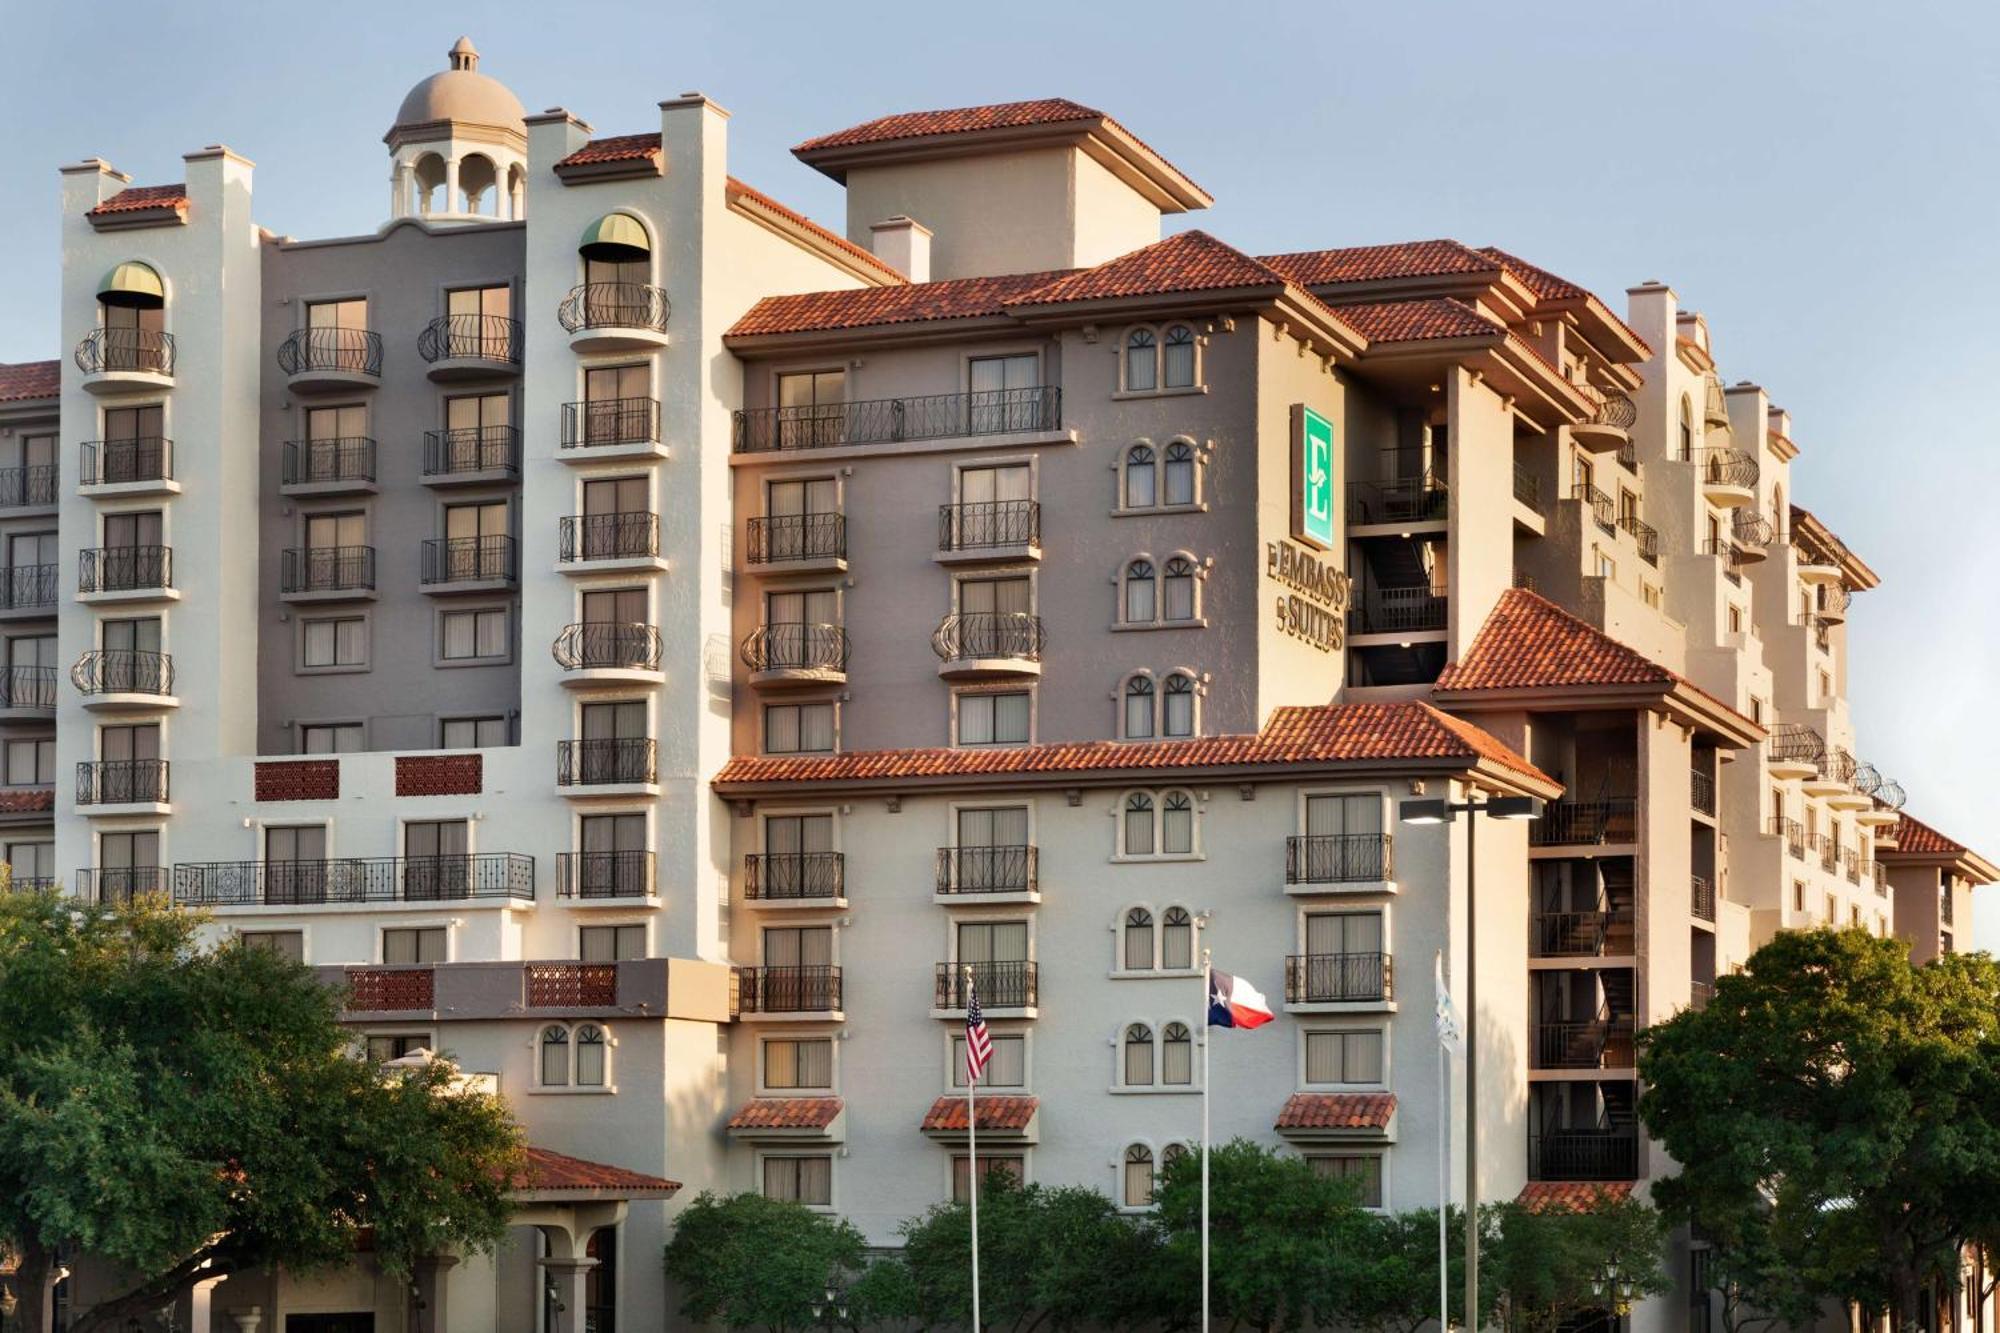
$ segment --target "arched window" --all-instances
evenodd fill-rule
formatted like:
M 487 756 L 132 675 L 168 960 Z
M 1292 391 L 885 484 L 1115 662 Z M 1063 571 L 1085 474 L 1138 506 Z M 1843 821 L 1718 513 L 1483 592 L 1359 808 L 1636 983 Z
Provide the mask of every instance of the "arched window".
M 1127 337 L 1125 351 L 1125 390 L 1129 392 L 1149 392 L 1157 389 L 1157 351 L 1155 334 L 1149 329 L 1134 329 Z
M 1124 734 L 1127 739 L 1151 739 L 1155 734 L 1155 693 L 1153 681 L 1147 676 L 1134 676 L 1127 682 L 1124 697 Z
M 1157 619 L 1158 587 L 1156 571 L 1151 562 L 1142 559 L 1133 561 L 1126 567 L 1123 606 L 1123 620 L 1129 624 L 1151 623 Z
M 1165 701 L 1162 734 L 1170 738 L 1192 737 L 1195 733 L 1194 716 L 1195 689 L 1193 680 L 1188 674 L 1176 672 L 1168 676 L 1165 687 Z
M 1191 329 L 1185 325 L 1174 325 L 1166 331 L 1163 355 L 1163 385 L 1167 388 L 1186 388 L 1195 385 L 1195 340 Z
M 1169 855 L 1187 855 L 1193 852 L 1194 803 L 1186 791 L 1173 791 L 1166 794 L 1162 802 L 1161 821 L 1160 852 Z
M 1122 1192 L 1124 1205 L 1131 1208 L 1143 1208 L 1151 1205 L 1153 1192 L 1153 1154 L 1145 1144 L 1134 1144 L 1126 1149 Z
M 1131 856 L 1151 855 L 1155 850 L 1154 825 L 1154 802 L 1149 794 L 1141 792 L 1130 795 L 1126 800 L 1123 819 L 1124 835 L 1124 854 Z
M 1135 444 L 1128 449 L 1125 459 L 1124 492 L 1124 507 L 1129 509 L 1152 508 L 1156 503 L 1156 460 L 1154 450 L 1146 444 Z
M 1195 593 L 1196 575 L 1194 563 L 1184 555 L 1169 558 L 1164 567 L 1162 618 L 1168 621 L 1190 621 L 1196 617 Z
M 1184 1024 L 1176 1022 L 1165 1025 L 1162 1035 L 1161 1082 L 1168 1086 L 1192 1086 L 1192 1042 L 1190 1029 Z
M 1175 441 L 1166 447 L 1164 455 L 1164 503 L 1168 505 L 1192 505 L 1195 501 L 1195 471 L 1196 459 L 1194 447 L 1185 441 Z
M 1162 1175 L 1177 1162 L 1190 1156 L 1190 1150 L 1187 1145 L 1180 1143 L 1171 1143 L 1164 1148 L 1161 1155 L 1161 1171 Z
M 1123 933 L 1122 967 L 1126 971 L 1144 971 L 1152 969 L 1154 957 L 1153 930 L 1154 922 L 1151 912 L 1140 906 L 1129 910 L 1126 916 Z
M 1683 461 L 1691 461 L 1694 456 L 1694 432 L 1692 416 L 1691 399 L 1683 393 L 1679 407 L 1679 458 Z
M 568 1029 L 560 1025 L 551 1025 L 542 1031 L 540 1042 L 540 1084 L 546 1087 L 567 1087 L 570 1082 L 570 1035 Z
M 1193 945 L 1194 925 L 1192 915 L 1186 908 L 1177 906 L 1167 909 L 1162 918 L 1160 959 L 1162 968 L 1172 970 L 1190 970 L 1193 966 L 1194 950 Z
M 1153 1033 L 1145 1024 L 1132 1024 L 1125 1031 L 1123 1045 L 1123 1081 L 1126 1086 L 1140 1087 L 1152 1085 L 1154 1081 L 1153 1052 Z
M 577 1087 L 604 1087 L 607 1082 L 607 1045 L 604 1029 L 595 1025 L 581 1025 L 576 1032 L 576 1054 L 575 1079 Z

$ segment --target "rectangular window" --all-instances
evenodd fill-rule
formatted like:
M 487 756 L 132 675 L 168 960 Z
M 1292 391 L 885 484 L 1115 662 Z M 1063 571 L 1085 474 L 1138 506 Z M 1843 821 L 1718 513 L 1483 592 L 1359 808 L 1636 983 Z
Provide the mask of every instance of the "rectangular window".
M 307 305 L 307 323 L 309 328 L 336 328 L 352 330 L 368 330 L 368 302 L 364 297 L 351 299 L 312 302 Z
M 502 715 L 443 719 L 440 723 L 440 747 L 446 749 L 473 749 L 508 745 L 510 737 L 508 719 Z
M 302 625 L 302 646 L 301 665 L 308 668 L 356 667 L 366 664 L 368 653 L 367 619 L 362 616 L 305 620 Z
M 763 1159 L 763 1193 L 766 1198 L 815 1206 L 829 1206 L 831 1202 L 831 1156 L 826 1154 L 798 1156 L 768 1156 Z
M 764 1086 L 771 1089 L 800 1090 L 826 1090 L 832 1088 L 832 1038 L 769 1039 L 763 1042 Z
M 55 753 L 55 742 L 53 738 L 44 739 L 10 740 L 6 743 L 6 785 L 11 786 L 37 786 L 52 785 L 54 781 Z
M 277 931 L 242 931 L 238 937 L 245 947 L 270 949 L 296 962 L 303 962 L 303 932 L 296 930 L 281 930 Z
M 996 1034 L 991 1034 L 992 1055 L 979 1081 L 978 1087 L 1020 1088 L 1025 1086 L 1025 1037 L 1021 1034 Z M 965 1037 L 956 1034 L 951 1041 L 952 1087 L 963 1088 L 966 1083 Z
M 507 656 L 509 644 L 509 611 L 505 608 L 445 612 L 440 615 L 440 656 L 447 661 L 501 660 Z
M 958 696 L 958 743 L 965 746 L 1019 744 L 1027 743 L 1030 734 L 1031 694 L 1025 691 L 979 694 L 962 694 Z
M 820 702 L 768 705 L 764 712 L 764 750 L 769 754 L 826 753 L 834 749 L 834 702 Z
M 1000 1172 L 1018 1184 L 1025 1179 L 1025 1158 L 1017 1154 L 996 1154 L 981 1152 L 979 1156 L 981 1172 L 980 1180 L 982 1187 L 994 1172 Z M 952 1197 L 954 1202 L 965 1202 L 969 1196 L 970 1157 L 966 1154 L 954 1154 L 952 1161 L 953 1178 Z
M 299 754 L 331 754 L 359 752 L 365 749 L 365 728 L 363 723 L 303 724 L 299 730 Z
M 1017 577 L 965 579 L 957 581 L 958 611 L 963 615 L 1015 616 L 1029 614 L 1031 607 L 1031 581 L 1027 576 Z
M 579 959 L 585 962 L 613 962 L 644 958 L 646 954 L 646 933 L 643 925 L 616 925 L 612 926 L 584 926 L 579 929 Z
M 54 859 L 54 843 L 45 841 L 8 842 L 5 847 L 6 860 L 13 884 L 25 887 L 28 882 L 52 884 L 55 878 Z
M 1332 1084 L 1380 1085 L 1383 1080 L 1384 1035 L 1381 1029 L 1311 1030 L 1305 1034 L 1305 1082 L 1310 1085 Z
M 365 1037 L 367 1058 L 370 1063 L 379 1065 L 408 1056 L 418 1050 L 431 1050 L 432 1044 L 429 1034 L 370 1034 Z
M 832 926 L 772 927 L 763 929 L 763 965 L 767 968 L 831 967 Z
M 1382 1208 L 1382 1156 L 1377 1154 L 1313 1154 L 1307 1158 L 1316 1175 L 1353 1182 L 1357 1190 L 1357 1200 L 1363 1208 Z
M 446 961 L 447 931 L 445 927 L 423 927 L 419 928 L 391 928 L 382 930 L 383 963 L 388 964 L 417 964 L 440 963 Z

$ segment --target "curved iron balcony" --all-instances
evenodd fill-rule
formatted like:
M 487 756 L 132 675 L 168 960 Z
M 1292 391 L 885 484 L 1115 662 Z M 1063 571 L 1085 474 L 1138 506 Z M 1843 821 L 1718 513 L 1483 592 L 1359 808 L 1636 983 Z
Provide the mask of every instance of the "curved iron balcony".
M 665 332 L 672 312 L 669 300 L 664 290 L 651 285 L 626 283 L 586 283 L 574 287 L 559 306 L 558 320 L 565 331 L 573 334 L 586 329 L 623 328 Z
M 418 354 L 427 362 L 446 360 L 473 360 L 515 365 L 521 362 L 521 322 L 511 318 L 477 314 L 448 314 L 431 320 L 420 333 L 418 339 Z
M 88 375 L 116 372 L 142 373 L 169 376 L 175 374 L 176 346 L 174 336 L 163 331 L 100 327 L 84 337 L 75 348 L 74 360 L 79 370 Z
M 558 854 L 558 898 L 603 899 L 645 898 L 653 895 L 655 882 L 655 852 L 642 850 L 567 852 Z
M 1769 520 L 1744 508 L 1737 511 L 1732 526 L 1733 537 L 1737 544 L 1747 552 L 1753 550 L 1760 559 L 1774 540 L 1774 529 Z
M 76 772 L 76 805 L 83 806 L 168 802 L 169 797 L 169 764 L 163 759 L 79 761 Z
M 1824 781 L 1851 786 L 1856 775 L 1857 765 L 1851 753 L 1840 747 L 1832 747 L 1821 756 L 1818 767 L 1819 776 Z
M 985 1010 L 1032 1007 L 1038 1003 L 1037 963 L 1026 959 L 979 962 L 938 962 L 935 972 L 934 1009 L 964 1010 L 967 1000 L 967 969 L 971 970 L 973 986 Z
M 1038 891 L 1038 847 L 1031 845 L 958 846 L 937 849 L 934 892 L 941 895 L 1031 893 Z
M 739 1013 L 832 1013 L 842 1008 L 842 974 L 839 965 L 795 965 L 786 966 L 743 967 L 736 969 Z
M 83 900 L 108 905 L 128 902 L 143 895 L 163 893 L 168 890 L 169 874 L 167 868 L 158 866 L 131 866 L 127 867 L 104 867 L 77 870 L 74 882 L 74 895 Z
M 512 536 L 494 535 L 490 536 L 427 539 L 423 541 L 420 582 L 425 585 L 513 581 L 517 576 L 516 543 Z
M 43 711 L 53 711 L 56 705 L 55 667 L 10 665 L 0 671 L 0 708 Z
M 660 438 L 660 404 L 656 398 L 635 398 L 586 400 L 564 404 L 560 445 L 565 449 L 634 444 L 658 443 Z
M 1636 423 L 1637 415 L 1636 407 L 1630 398 L 1621 392 L 1596 390 L 1597 404 L 1587 424 L 1626 432 Z
M 372 546 L 286 548 L 281 554 L 281 592 L 287 594 L 372 590 L 375 586 L 375 552 Z
M 1286 1003 L 1329 1003 L 1385 1001 L 1393 998 L 1393 959 L 1391 955 L 1377 952 L 1293 955 L 1286 958 Z
M 623 512 L 564 516 L 559 521 L 559 561 L 566 562 L 657 557 L 658 553 L 659 516 L 651 511 Z
M 369 437 L 362 436 L 289 441 L 285 442 L 281 480 L 283 485 L 314 485 L 335 483 L 372 482 L 376 481 L 376 441 Z
M 655 741 L 647 737 L 568 739 L 558 742 L 558 786 L 578 786 L 626 784 L 649 784 L 656 781 Z
M 1686 460 L 1698 465 L 1704 486 L 1751 490 L 1757 486 L 1760 473 L 1758 462 L 1753 456 L 1733 448 L 1721 447 L 1701 447 L 1693 450 Z
M 740 657 L 752 672 L 785 671 L 840 673 L 846 670 L 849 648 L 848 635 L 842 626 L 825 624 L 781 622 L 762 626 L 750 633 L 740 644 Z
M 1041 545 L 1041 507 L 1037 500 L 1005 500 L 941 505 L 939 509 L 938 548 L 940 552 L 956 552 Z
M 535 895 L 534 857 L 523 854 L 496 852 L 402 858 L 350 858 L 322 860 L 185 863 L 174 866 L 174 901 L 187 905 L 230 906 L 458 900 L 496 898 L 532 901 Z
M 763 452 L 1015 433 L 1044 433 L 1061 429 L 1061 389 L 1055 385 L 789 407 L 741 409 L 733 413 L 734 453 Z
M 800 561 L 845 559 L 847 552 L 845 517 L 842 513 L 810 513 L 806 514 L 758 516 L 748 519 L 746 563 L 752 565 Z
M 552 646 L 552 658 L 566 671 L 605 669 L 656 671 L 660 669 L 662 645 L 659 630 L 650 624 L 615 622 L 582 622 L 565 625 Z
M 171 655 L 152 651 L 122 650 L 96 650 L 83 654 L 71 669 L 70 679 L 79 692 L 86 695 L 119 694 L 171 696 L 174 688 L 174 665 Z
M 0 508 L 15 508 L 56 504 L 58 484 L 58 469 L 55 464 L 0 469 Z M 83 448 L 86 465 L 91 456 L 92 443 L 84 443 Z
M 1892 812 L 1900 811 L 1907 799 L 1907 794 L 1899 782 L 1892 778 L 1884 778 L 1871 795 L 1879 807 Z
M 111 485 L 170 480 L 172 476 L 172 441 L 164 437 L 143 437 L 129 439 L 90 441 L 83 442 L 80 451 L 80 483 L 84 485 Z M 54 488 L 54 478 L 49 477 L 51 493 Z
M 1769 761 L 1779 763 L 1789 762 L 1817 767 L 1827 751 L 1825 741 L 1815 729 L 1803 723 L 1778 723 L 1771 729 L 1767 743 L 1767 757 Z
M 519 472 L 520 434 L 516 427 L 509 425 L 488 426 L 426 431 L 423 472 L 427 478 L 466 473 L 499 472 L 513 475 Z
M 1025 613 L 976 612 L 948 615 L 931 636 L 933 651 L 943 661 L 966 659 L 1011 659 L 1040 662 L 1045 646 L 1045 631 L 1040 617 Z
M 0 569 L 0 610 L 18 610 L 51 607 L 55 606 L 59 576 L 59 565 L 51 563 Z
M 1290 836 L 1286 840 L 1286 884 L 1379 883 L 1393 877 L 1393 838 L 1389 833 Z
M 296 330 L 284 339 L 277 350 L 277 361 L 280 369 L 289 376 L 322 372 L 380 378 L 382 359 L 382 336 L 375 331 L 332 327 L 309 327 Z
M 744 859 L 744 897 L 748 900 L 820 900 L 837 899 L 844 896 L 844 854 L 832 851 L 747 854 Z
M 79 553 L 79 592 L 84 593 L 162 589 L 172 588 L 172 547 L 157 545 L 135 545 L 81 549 Z

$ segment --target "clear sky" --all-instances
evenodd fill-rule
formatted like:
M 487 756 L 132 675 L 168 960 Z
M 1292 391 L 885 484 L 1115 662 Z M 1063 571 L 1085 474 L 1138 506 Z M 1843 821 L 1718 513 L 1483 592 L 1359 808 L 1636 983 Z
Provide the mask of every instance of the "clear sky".
M 788 156 L 796 141 L 886 112 L 1061 95 L 1110 111 L 1213 193 L 1218 205 L 1191 221 L 1252 252 L 1447 236 L 1505 247 L 1591 287 L 1622 311 L 1626 286 L 1660 278 L 1708 317 L 1726 379 L 1758 381 L 1795 417 L 1795 493 L 1883 575 L 1884 587 L 1855 599 L 1851 680 L 1861 754 L 1904 782 L 1915 814 L 2000 858 L 2000 615 L 1991 550 L 2000 493 L 1992 414 L 2000 325 L 1996 316 L 2000 7 L 1989 3 L 1348 3 L 1011 2 L 997 9 L 956 4 L 425 3 L 68 5 L 0 0 L 8 46 L 8 124 L 0 149 L 0 362 L 56 356 L 57 165 L 97 154 L 144 184 L 180 180 L 182 153 L 219 140 L 256 161 L 256 216 L 274 231 L 312 237 L 367 231 L 382 222 L 388 191 L 384 133 L 406 88 L 437 68 L 461 31 L 531 111 L 562 104 L 607 134 L 657 129 L 657 100 L 698 88 L 731 110 L 732 171 L 789 203 L 838 226 L 839 189 Z M 1983 893 L 1977 940 L 2000 947 L 2000 885 Z

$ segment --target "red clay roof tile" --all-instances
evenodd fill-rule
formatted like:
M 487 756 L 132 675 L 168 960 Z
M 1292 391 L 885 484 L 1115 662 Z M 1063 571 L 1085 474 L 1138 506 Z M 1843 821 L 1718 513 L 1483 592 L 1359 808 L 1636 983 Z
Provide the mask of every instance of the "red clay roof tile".
M 127 187 L 89 210 L 88 216 L 97 216 L 159 208 L 185 208 L 189 202 L 185 183 L 176 183 L 171 185 L 140 187 Z
M 1008 305 L 1034 305 L 1146 295 L 1288 285 L 1286 276 L 1201 230 L 1193 228 L 1100 264 L 1074 273 L 1007 301 Z
M 951 109 L 901 113 L 884 116 L 838 131 L 809 139 L 793 148 L 796 155 L 820 150 L 934 137 L 987 130 L 1110 119 L 1100 111 L 1061 97 Z
M 1966 853 L 1968 848 L 1907 813 L 1902 813 L 1892 835 L 1896 847 L 1882 849 L 1885 853 L 1930 856 L 1955 857 Z
M 1547 300 L 1574 299 L 1591 295 L 1585 289 L 1497 247 L 1488 246 L 1479 248 L 1478 253 L 1492 260 L 1518 279 L 1538 297 Z
M 18 789 L 0 790 L 0 814 L 29 813 L 54 810 L 54 790 L 47 788 L 22 788 Z
M 1680 676 L 1605 634 L 1529 590 L 1511 589 L 1505 591 L 1463 658 L 1446 666 L 1435 686 L 1440 691 L 1535 688 L 1588 685 L 1675 684 Z
M 1333 307 L 1335 315 L 1368 338 L 1371 344 L 1410 342 L 1505 334 L 1505 326 L 1466 303 L 1449 297 L 1395 302 L 1341 304 Z
M 1557 1211 L 1588 1212 L 1605 1202 L 1625 1200 L 1631 1198 L 1634 1186 L 1632 1182 L 1550 1182 L 1528 1182 L 1517 1196 L 1516 1202 L 1530 1212 Z
M 572 167 L 627 161 L 640 161 L 658 157 L 662 151 L 661 134 L 656 133 L 612 136 L 588 140 L 584 146 L 555 163 L 556 170 Z
M 757 1098 L 749 1102 L 730 1119 L 727 1128 L 731 1130 L 825 1130 L 842 1112 L 843 1100 L 837 1097 L 803 1098 Z
M 1318 286 L 1379 281 L 1387 279 L 1494 272 L 1500 268 L 1498 261 L 1453 239 L 1434 240 L 1315 250 L 1260 256 L 1261 261 L 1305 286 Z
M 25 401 L 57 397 L 60 390 L 60 362 L 52 360 L 22 363 L 0 364 L 0 402 Z
M 1008 299 L 1045 285 L 1069 271 L 998 275 L 915 284 L 768 297 L 756 303 L 726 334 L 730 337 L 821 331 L 1002 316 Z
M 976 1098 L 979 1131 L 1007 1131 L 1018 1132 L 1026 1130 L 1038 1107 L 1038 1099 L 1031 1096 L 981 1096 Z M 964 1132 L 968 1126 L 966 1099 L 962 1094 L 937 1098 L 922 1120 L 920 1127 L 923 1132 Z
M 1386 1130 L 1395 1112 L 1398 1100 L 1392 1093 L 1297 1093 L 1288 1098 L 1274 1126 L 1277 1131 L 1312 1129 L 1343 1130 Z
M 524 1193 L 594 1193 L 611 1196 L 657 1196 L 674 1192 L 680 1188 L 679 1182 L 530 1146 L 524 1149 L 523 1161 L 513 1180 L 513 1190 Z

